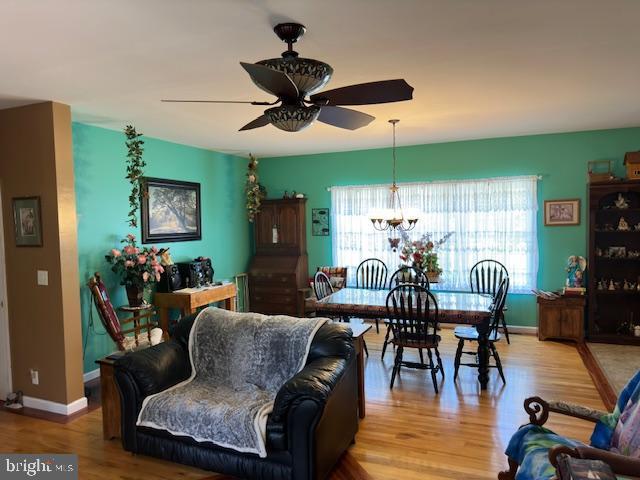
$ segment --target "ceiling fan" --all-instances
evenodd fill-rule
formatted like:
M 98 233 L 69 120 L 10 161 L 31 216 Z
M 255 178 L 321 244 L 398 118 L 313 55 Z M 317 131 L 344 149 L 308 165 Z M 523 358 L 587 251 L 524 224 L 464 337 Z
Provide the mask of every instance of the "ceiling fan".
M 413 88 L 403 79 L 377 81 L 348 86 L 316 93 L 329 82 L 333 73 L 332 67 L 326 63 L 312 59 L 299 57 L 292 47 L 305 33 L 306 26 L 296 23 L 282 23 L 275 26 L 274 30 L 278 37 L 288 45 L 288 49 L 282 53 L 282 57 L 264 60 L 253 63 L 240 62 L 255 84 L 264 91 L 277 97 L 273 102 L 259 101 L 172 100 L 161 100 L 165 102 L 208 103 L 244 103 L 254 105 L 271 106 L 263 114 L 240 129 L 240 131 L 255 129 L 270 124 L 284 131 L 297 132 L 311 125 L 315 120 L 344 129 L 354 130 L 368 125 L 375 117 L 358 111 L 341 107 L 345 105 L 359 105 L 388 103 L 412 99 Z

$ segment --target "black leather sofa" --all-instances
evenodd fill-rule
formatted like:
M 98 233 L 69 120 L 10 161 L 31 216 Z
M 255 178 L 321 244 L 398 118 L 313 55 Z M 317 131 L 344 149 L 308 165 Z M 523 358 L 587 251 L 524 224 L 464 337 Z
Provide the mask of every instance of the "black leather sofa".
M 127 354 L 115 362 L 115 378 L 120 392 L 122 417 L 122 441 L 124 449 L 133 453 L 152 456 L 242 478 L 272 480 L 306 480 L 326 478 L 338 459 L 354 440 L 358 427 L 357 402 L 357 377 L 353 344 L 350 332 L 345 325 L 327 323 L 319 329 L 312 343 L 305 368 L 287 382 L 278 393 L 273 410 L 267 422 L 267 458 L 261 458 L 256 455 L 223 448 L 207 442 L 198 442 L 188 437 L 176 436 L 164 431 L 135 425 L 144 398 L 176 384 L 189 377 L 191 370 L 187 346 L 189 334 L 195 315 L 180 320 L 171 333 L 171 340 L 146 349 Z

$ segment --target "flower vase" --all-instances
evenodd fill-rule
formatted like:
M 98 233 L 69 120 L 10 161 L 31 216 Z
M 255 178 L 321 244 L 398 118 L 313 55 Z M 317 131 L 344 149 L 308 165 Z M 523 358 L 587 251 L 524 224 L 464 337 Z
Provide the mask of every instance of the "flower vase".
M 427 277 L 429 281 L 429 283 L 439 283 L 440 279 L 440 275 L 438 272 L 434 271 L 426 272 L 425 272 Z
M 126 285 L 126 290 L 128 302 L 130 307 L 138 307 L 142 305 L 144 300 L 143 296 L 144 292 L 144 289 L 138 286 L 134 285 Z

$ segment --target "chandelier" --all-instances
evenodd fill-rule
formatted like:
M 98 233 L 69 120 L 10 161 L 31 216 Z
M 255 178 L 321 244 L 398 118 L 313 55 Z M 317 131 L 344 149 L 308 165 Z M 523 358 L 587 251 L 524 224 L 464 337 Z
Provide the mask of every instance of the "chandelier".
M 393 127 L 393 146 L 392 150 L 393 158 L 393 182 L 390 188 L 390 192 L 388 208 L 375 210 L 369 213 L 369 217 L 375 230 L 382 231 L 390 230 L 393 231 L 409 231 L 414 228 L 418 220 L 417 212 L 406 210 L 403 211 L 396 181 L 396 124 L 400 121 L 397 119 L 393 119 L 389 120 Z

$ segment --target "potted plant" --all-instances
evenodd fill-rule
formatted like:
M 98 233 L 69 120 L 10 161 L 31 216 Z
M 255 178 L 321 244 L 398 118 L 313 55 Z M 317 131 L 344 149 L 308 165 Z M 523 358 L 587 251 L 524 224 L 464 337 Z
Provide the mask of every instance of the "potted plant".
M 125 286 L 129 305 L 133 307 L 142 305 L 144 301 L 144 292 L 151 284 L 160 280 L 160 276 L 164 269 L 161 264 L 158 255 L 158 249 L 154 246 L 150 248 L 145 247 L 141 248 L 137 246 L 135 236 L 130 234 L 120 241 L 124 246 L 121 250 L 114 248 L 105 257 L 107 261 L 111 266 L 112 271 L 120 277 L 120 284 Z
M 406 265 L 411 265 L 424 271 L 428 278 L 430 283 L 438 283 L 442 272 L 438 262 L 438 258 L 437 249 L 446 242 L 453 232 L 447 233 L 444 237 L 437 241 L 432 241 L 432 234 L 428 233 L 424 234 L 417 241 L 412 241 L 406 232 L 402 232 L 402 244 L 399 257 Z

